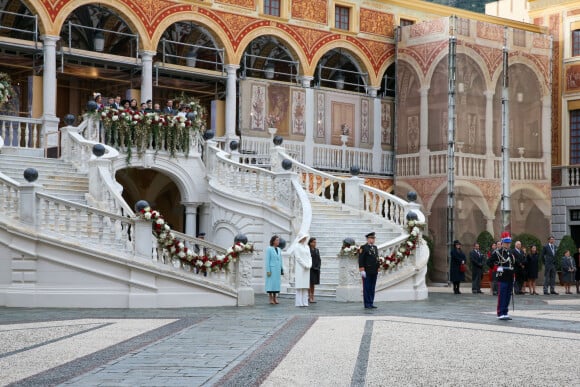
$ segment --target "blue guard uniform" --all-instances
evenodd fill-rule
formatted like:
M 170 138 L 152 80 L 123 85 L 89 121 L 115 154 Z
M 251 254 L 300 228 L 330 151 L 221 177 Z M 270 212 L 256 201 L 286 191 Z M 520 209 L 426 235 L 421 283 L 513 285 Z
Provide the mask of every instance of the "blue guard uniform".
M 498 320 L 512 320 L 508 313 L 510 300 L 512 296 L 514 279 L 514 272 L 515 258 L 508 245 L 511 244 L 511 236 L 505 231 L 502 235 L 502 247 L 494 251 L 490 260 L 492 264 L 497 265 L 498 294 L 497 313 Z

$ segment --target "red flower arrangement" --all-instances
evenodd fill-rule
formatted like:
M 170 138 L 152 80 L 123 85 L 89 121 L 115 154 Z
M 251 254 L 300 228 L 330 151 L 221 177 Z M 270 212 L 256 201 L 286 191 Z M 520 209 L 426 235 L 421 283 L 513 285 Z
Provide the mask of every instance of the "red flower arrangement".
M 414 221 L 409 221 L 407 225 L 409 236 L 407 240 L 403 243 L 390 255 L 382 257 L 379 257 L 380 267 L 384 270 L 392 270 L 414 253 L 420 240 L 421 234 L 419 227 L 421 227 Z
M 236 262 L 241 252 L 253 252 L 254 248 L 252 243 L 243 244 L 238 242 L 232 247 L 227 250 L 225 255 L 210 257 L 206 255 L 199 255 L 194 251 L 186 246 L 184 241 L 180 240 L 171 232 L 171 228 L 165 221 L 162 215 L 157 211 L 153 210 L 149 207 L 146 207 L 140 211 L 138 216 L 143 219 L 150 220 L 153 224 L 153 233 L 159 243 L 157 245 L 168 250 L 171 260 L 179 262 L 180 266 L 184 268 L 190 265 L 195 272 L 207 275 L 208 272 L 218 272 L 229 269 L 230 262 Z

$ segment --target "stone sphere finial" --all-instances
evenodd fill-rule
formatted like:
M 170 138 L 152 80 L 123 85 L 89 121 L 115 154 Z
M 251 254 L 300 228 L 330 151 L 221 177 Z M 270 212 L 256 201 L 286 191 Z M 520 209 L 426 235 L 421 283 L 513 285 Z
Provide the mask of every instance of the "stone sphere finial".
M 286 247 L 286 243 L 287 243 L 285 239 L 281 237 L 279 239 L 279 243 L 278 247 L 282 250 Z
M 283 143 L 283 137 L 279 135 L 275 135 L 277 136 L 274 136 L 273 141 L 274 145 L 279 146 Z
M 38 178 L 39 176 L 38 172 L 35 168 L 29 167 L 30 168 L 26 168 L 23 174 L 24 177 L 27 182 L 31 183 L 35 182 Z
M 348 237 L 344 239 L 343 240 L 343 246 L 348 247 L 355 245 L 355 241 L 352 237 Z
M 350 167 L 350 174 L 353 176 L 358 176 L 360 173 L 360 168 L 358 166 L 354 165 Z
M 293 162 L 289 159 L 283 159 L 281 165 L 284 170 L 290 170 L 292 167 Z
M 409 202 L 415 202 L 417 199 L 417 193 L 414 191 L 409 191 L 407 194 L 407 198 Z
M 415 212 L 411 211 L 409 211 L 406 216 L 407 221 L 416 221 L 418 220 L 418 216 Z
M 236 140 L 232 140 L 229 145 L 231 151 L 235 151 L 237 150 L 239 146 L 239 142 Z
M 236 235 L 234 239 L 234 243 L 239 243 L 246 244 L 248 243 L 248 239 L 246 235 L 241 233 L 237 235 Z
M 89 112 L 93 112 L 97 110 L 98 109 L 98 105 L 95 101 L 91 100 L 87 102 L 87 109 Z
M 149 207 L 149 203 L 147 201 L 143 200 L 140 200 L 136 202 L 134 207 L 136 212 L 140 212 L 144 209 L 148 207 Z
M 204 140 L 209 140 L 215 137 L 215 131 L 210 129 L 211 130 L 206 130 L 203 135 Z
M 103 144 L 97 143 L 99 144 L 95 144 L 92 149 L 93 154 L 97 157 L 100 157 L 104 155 L 105 153 L 105 147 Z
M 65 124 L 68 126 L 72 126 L 75 122 L 76 121 L 76 117 L 74 114 L 70 114 L 65 115 L 64 120 L 63 118 Z

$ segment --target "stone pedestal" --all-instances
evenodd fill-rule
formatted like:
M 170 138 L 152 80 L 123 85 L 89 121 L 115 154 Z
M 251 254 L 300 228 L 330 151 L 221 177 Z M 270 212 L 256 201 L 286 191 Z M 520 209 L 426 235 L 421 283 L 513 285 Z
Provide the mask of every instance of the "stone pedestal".
M 358 268 L 358 257 L 350 254 L 338 254 L 339 278 L 339 283 L 336 292 L 336 300 L 340 302 L 362 302 L 362 282 Z
M 252 264 L 254 260 L 254 253 L 240 253 L 239 257 L 236 263 L 236 274 L 237 272 L 236 284 L 238 288 L 238 295 L 237 306 L 251 306 L 255 304 L 254 290 L 252 287 Z

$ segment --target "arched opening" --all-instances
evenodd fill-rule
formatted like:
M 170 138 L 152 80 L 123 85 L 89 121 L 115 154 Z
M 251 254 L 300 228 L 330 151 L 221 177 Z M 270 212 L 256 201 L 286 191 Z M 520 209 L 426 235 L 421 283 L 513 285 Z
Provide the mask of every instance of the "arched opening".
M 387 69 L 382 77 L 381 86 L 378 95 L 382 97 L 381 104 L 381 145 L 383 150 L 393 150 L 394 130 L 394 125 L 396 89 L 396 64 L 394 61 Z
M 340 48 L 334 48 L 323 55 L 317 63 L 314 82 L 317 86 L 357 92 L 362 93 L 366 93 L 368 84 L 368 74 L 363 69 L 358 58 L 353 53 L 346 49 Z
M 270 35 L 264 35 L 252 40 L 244 52 L 240 63 L 241 75 L 242 78 L 250 77 L 283 82 L 298 82 L 299 68 L 299 63 L 296 56 L 291 50 L 287 44 L 278 37 Z
M 420 130 L 420 83 L 418 75 L 411 65 L 402 60 L 398 62 L 397 75 L 397 96 L 398 100 L 397 123 L 397 148 L 398 154 L 408 154 L 419 152 Z

